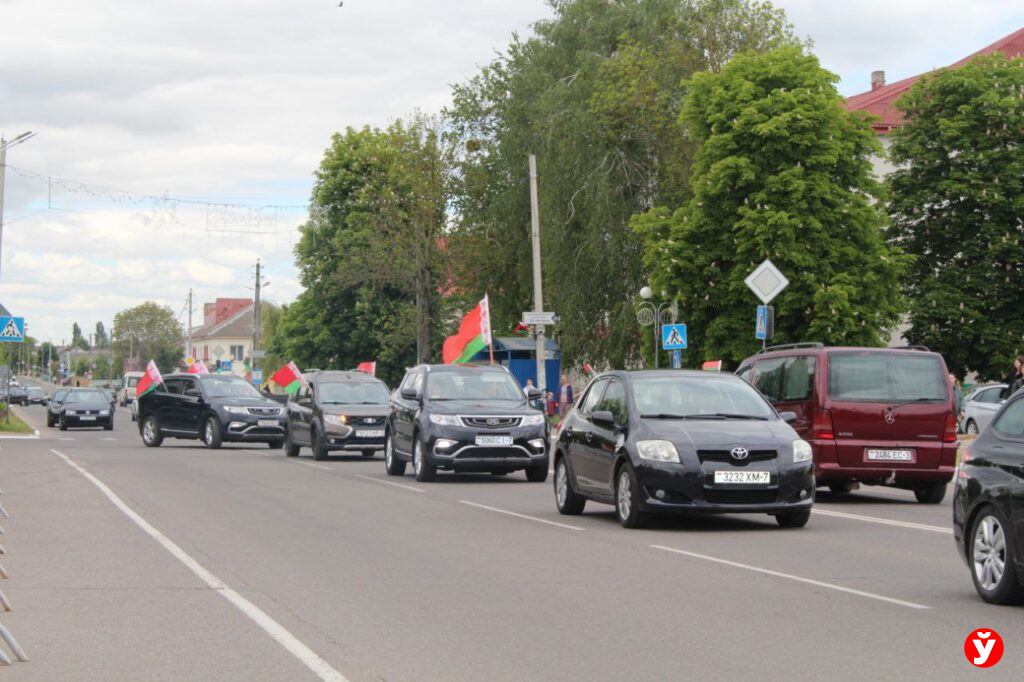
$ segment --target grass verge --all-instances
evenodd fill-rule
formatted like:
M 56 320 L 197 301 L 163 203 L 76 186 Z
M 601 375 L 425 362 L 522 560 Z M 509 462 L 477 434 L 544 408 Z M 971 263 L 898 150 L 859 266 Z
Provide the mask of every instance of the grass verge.
M 33 434 L 36 430 L 11 411 L 9 424 L 0 414 L 0 433 Z

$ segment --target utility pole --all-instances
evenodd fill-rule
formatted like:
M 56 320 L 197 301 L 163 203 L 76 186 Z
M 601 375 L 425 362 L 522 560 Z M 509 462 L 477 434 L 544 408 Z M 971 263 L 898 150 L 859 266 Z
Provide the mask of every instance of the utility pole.
M 255 275 L 255 289 L 253 317 L 253 334 L 252 359 L 251 368 L 254 370 L 258 368 L 259 362 L 255 352 L 260 348 L 261 320 L 261 264 L 259 259 L 257 259 Z
M 3 213 L 4 203 L 4 195 L 6 164 L 6 152 L 8 148 L 17 144 L 24 142 L 36 135 L 30 131 L 19 135 L 9 141 L 5 141 L 0 134 L 0 262 L 2 262 Z
M 186 358 L 192 358 L 192 334 L 193 324 L 192 320 L 193 306 L 193 292 L 190 287 L 188 298 L 188 318 L 186 353 Z
M 538 313 L 543 312 L 540 228 L 536 160 L 535 155 L 529 154 L 529 161 L 532 238 L 534 301 L 534 311 Z M 546 379 L 545 362 L 546 356 L 545 329 L 544 325 L 537 325 L 535 329 L 536 343 L 535 347 L 537 379 L 537 388 L 542 391 L 546 391 Z

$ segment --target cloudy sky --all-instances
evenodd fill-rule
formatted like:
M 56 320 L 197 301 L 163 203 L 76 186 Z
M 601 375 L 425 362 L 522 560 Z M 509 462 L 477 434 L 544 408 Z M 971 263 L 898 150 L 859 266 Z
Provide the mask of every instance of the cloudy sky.
M 193 287 L 198 305 L 217 296 L 250 296 L 254 263 L 261 257 L 271 284 L 265 295 L 276 302 L 290 302 L 300 290 L 290 252 L 316 167 L 331 133 L 347 126 L 380 125 L 415 110 L 436 111 L 449 102 L 449 84 L 465 79 L 507 43 L 512 32 L 528 33 L 531 22 L 551 15 L 545 0 L 343 0 L 257 0 L 89 0 L 0 0 L 0 129 L 8 139 L 30 129 L 38 136 L 9 150 L 0 281 L 0 302 L 28 320 L 31 335 L 59 342 L 69 338 L 73 321 L 90 331 L 99 320 L 109 327 L 117 311 L 151 298 L 183 313 L 188 289 Z M 1024 26 L 1024 3 L 1008 0 L 859 0 L 780 0 L 800 35 L 811 37 L 824 65 L 841 75 L 843 95 L 867 90 L 871 70 L 884 69 L 890 81 L 948 64 Z

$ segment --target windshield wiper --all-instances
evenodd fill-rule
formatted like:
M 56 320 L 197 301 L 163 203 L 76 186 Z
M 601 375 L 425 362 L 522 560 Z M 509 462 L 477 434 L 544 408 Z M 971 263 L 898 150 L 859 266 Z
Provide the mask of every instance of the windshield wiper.
M 757 416 L 755 415 L 732 413 L 711 413 L 713 414 L 701 415 L 693 415 L 694 418 L 712 417 L 726 419 L 756 420 L 767 421 L 768 417 Z
M 656 414 L 640 414 L 641 418 L 658 419 L 687 419 L 692 415 L 686 415 L 667 413 L 658 413 Z

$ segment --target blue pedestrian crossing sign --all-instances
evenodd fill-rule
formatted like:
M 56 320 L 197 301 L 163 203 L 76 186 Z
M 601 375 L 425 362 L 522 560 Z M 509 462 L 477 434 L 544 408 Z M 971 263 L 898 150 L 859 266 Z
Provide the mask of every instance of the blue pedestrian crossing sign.
M 756 330 L 755 335 L 757 340 L 767 340 L 768 309 L 767 305 L 757 305 L 756 324 Z
M 6 342 L 19 343 L 24 342 L 24 317 L 0 316 L 0 342 Z
M 681 350 L 687 348 L 687 328 L 685 324 L 666 324 L 662 326 L 662 348 L 665 350 Z

